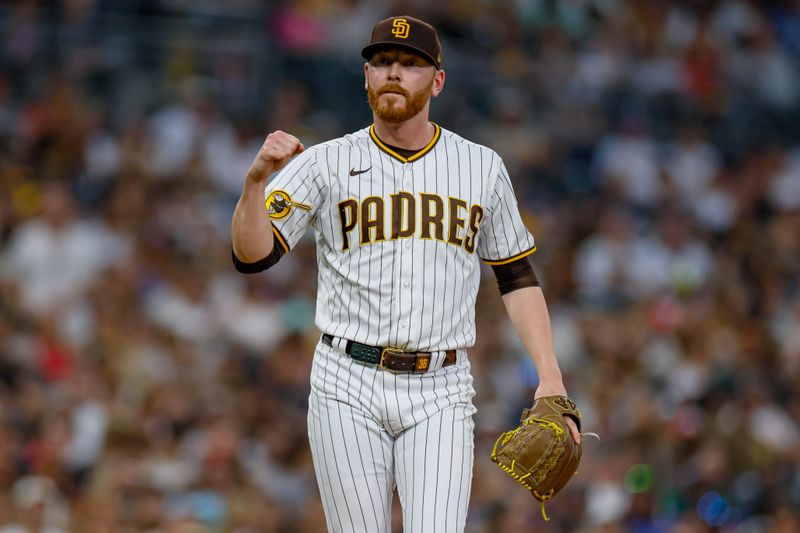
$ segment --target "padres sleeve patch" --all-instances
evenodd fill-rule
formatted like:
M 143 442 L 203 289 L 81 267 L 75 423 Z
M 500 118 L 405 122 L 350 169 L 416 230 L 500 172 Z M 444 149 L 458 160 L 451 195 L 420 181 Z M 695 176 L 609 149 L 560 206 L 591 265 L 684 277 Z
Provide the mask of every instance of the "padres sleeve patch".
M 269 217 L 276 220 L 283 219 L 289 215 L 293 206 L 306 211 L 311 211 L 311 206 L 293 201 L 288 193 L 282 190 L 274 190 L 267 197 L 265 204 Z

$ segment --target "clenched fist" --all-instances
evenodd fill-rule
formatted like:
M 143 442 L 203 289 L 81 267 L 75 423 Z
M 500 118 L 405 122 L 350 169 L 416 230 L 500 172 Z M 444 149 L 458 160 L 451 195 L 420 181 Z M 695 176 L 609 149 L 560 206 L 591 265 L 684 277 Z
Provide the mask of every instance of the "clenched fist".
M 278 130 L 266 136 L 266 139 L 255 158 L 247 174 L 246 181 L 260 183 L 266 181 L 270 175 L 284 167 L 294 155 L 298 154 L 305 150 L 304 145 L 293 135 Z

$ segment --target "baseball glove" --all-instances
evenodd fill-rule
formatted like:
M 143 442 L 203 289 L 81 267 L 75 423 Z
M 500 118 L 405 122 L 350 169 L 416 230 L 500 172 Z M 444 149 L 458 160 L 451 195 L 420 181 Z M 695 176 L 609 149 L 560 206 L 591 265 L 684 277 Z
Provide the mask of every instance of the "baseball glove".
M 561 396 L 549 396 L 536 399 L 532 407 L 523 411 L 520 424 L 517 428 L 500 435 L 495 444 L 490 457 L 499 467 L 532 493 L 541 504 L 541 512 L 545 521 L 549 520 L 544 508 L 544 502 L 554 497 L 567 483 L 576 472 L 581 458 L 582 446 L 574 443 L 564 415 L 571 416 L 580 430 L 580 413 L 575 404 L 569 398 Z

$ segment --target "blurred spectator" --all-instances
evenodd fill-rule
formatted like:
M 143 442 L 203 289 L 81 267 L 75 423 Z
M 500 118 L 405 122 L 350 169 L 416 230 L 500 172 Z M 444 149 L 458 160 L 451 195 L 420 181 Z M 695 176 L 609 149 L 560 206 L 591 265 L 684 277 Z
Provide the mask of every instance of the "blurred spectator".
M 3 277 L 19 287 L 21 302 L 26 310 L 41 315 L 56 309 L 65 307 L 81 296 L 95 276 L 114 262 L 124 260 L 120 246 L 114 235 L 104 227 L 87 218 L 80 217 L 73 196 L 64 183 L 53 181 L 44 184 L 41 193 L 41 213 L 18 228 L 14 233 L 8 247 L 1 256 Z
M 69 520 L 66 506 L 53 481 L 49 478 L 36 476 L 27 476 L 19 479 L 12 487 L 11 493 L 17 521 L 0 526 L 0 533 L 64 533 Z
M 662 195 L 660 175 L 656 146 L 653 140 L 647 133 L 641 119 L 629 116 L 622 125 L 618 134 L 606 137 L 598 146 L 595 162 L 596 170 L 605 186 L 609 189 L 610 194 L 618 194 L 624 201 L 646 208 L 652 208 Z

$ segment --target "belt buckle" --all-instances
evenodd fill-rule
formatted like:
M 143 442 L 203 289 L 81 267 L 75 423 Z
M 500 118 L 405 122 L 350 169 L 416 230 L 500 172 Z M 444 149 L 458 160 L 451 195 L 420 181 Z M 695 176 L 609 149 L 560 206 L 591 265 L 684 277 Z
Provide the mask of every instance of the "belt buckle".
M 401 371 L 396 370 L 389 368 L 384 365 L 384 358 L 387 353 L 396 354 L 400 354 L 405 353 L 405 351 L 397 348 L 390 347 L 386 347 L 382 349 L 380 359 L 379 366 L 382 370 L 387 371 L 394 373 L 400 373 Z

